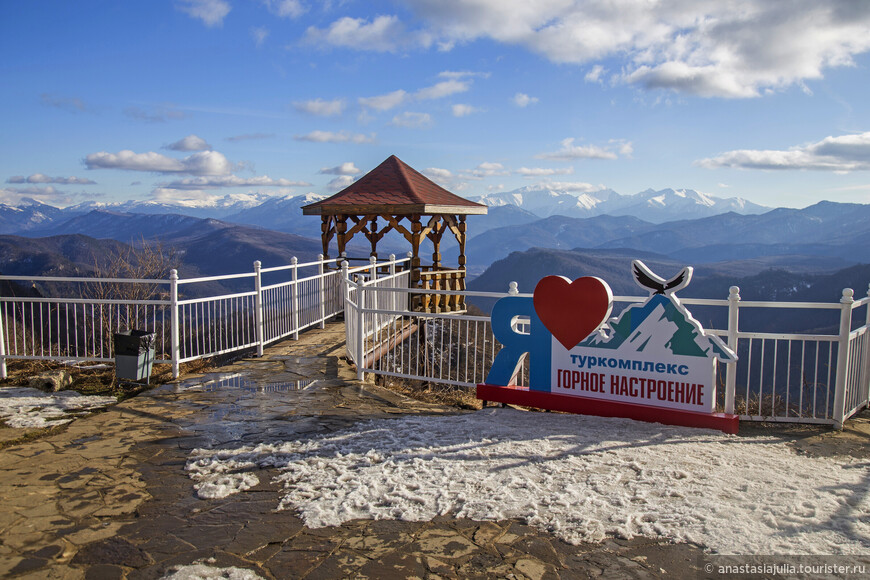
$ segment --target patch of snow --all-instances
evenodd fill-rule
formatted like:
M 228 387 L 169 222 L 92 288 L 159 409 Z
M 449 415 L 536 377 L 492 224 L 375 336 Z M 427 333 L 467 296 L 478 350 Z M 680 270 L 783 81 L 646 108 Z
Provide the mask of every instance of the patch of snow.
M 219 568 L 200 563 L 196 563 L 188 566 L 178 566 L 162 577 L 162 580 L 211 580 L 215 579 L 236 580 L 265 580 L 261 576 L 250 570 L 234 567 Z
M 715 431 L 664 426 L 621 419 L 523 412 L 508 409 L 486 409 L 479 412 L 447 417 L 410 417 L 362 422 L 352 429 L 309 440 L 248 446 L 232 450 L 195 450 L 187 468 L 196 482 L 211 475 L 248 474 L 254 469 L 277 468 L 285 492 L 278 508 L 296 511 L 309 527 L 333 526 L 357 518 L 425 521 L 443 513 L 478 520 L 522 519 L 569 542 L 600 541 L 608 535 L 650 537 L 698 543 L 715 552 L 730 554 L 813 554 L 866 553 L 870 546 L 870 522 L 863 516 L 870 508 L 866 487 L 870 465 L 850 459 L 812 458 L 795 454 L 790 447 L 771 437 L 740 438 Z
M 253 461 L 250 457 L 240 456 L 233 451 L 225 453 L 209 454 L 202 455 L 187 462 L 186 469 L 195 482 L 194 487 L 200 499 L 220 499 L 249 489 L 259 484 L 259 478 L 248 471 L 257 467 L 257 462 Z
M 72 421 L 74 415 L 113 404 L 117 402 L 114 397 L 100 396 L 86 396 L 73 391 L 64 391 L 53 393 L 48 393 L 32 388 L 9 387 L 0 389 L 0 420 L 10 427 L 19 428 L 41 428 L 64 424 Z

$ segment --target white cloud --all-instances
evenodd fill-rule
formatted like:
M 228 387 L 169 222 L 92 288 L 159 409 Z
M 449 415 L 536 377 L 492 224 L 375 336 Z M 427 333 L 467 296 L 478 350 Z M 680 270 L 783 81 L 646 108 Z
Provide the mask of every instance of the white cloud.
M 241 178 L 235 175 L 225 176 L 203 176 L 178 180 L 160 185 L 160 188 L 182 190 L 199 190 L 230 187 L 306 187 L 312 184 L 302 181 L 294 181 L 282 178 L 274 179 L 267 176 L 259 176 L 248 178 Z
M 320 169 L 319 174 L 336 175 L 350 176 L 360 174 L 361 170 L 355 166 L 354 162 L 345 162 L 340 165 L 332 168 L 325 167 Z
M 431 117 L 428 113 L 410 112 L 404 112 L 395 116 L 394 116 L 391 122 L 392 125 L 399 127 L 414 129 L 424 129 L 432 126 L 433 122 Z
M 252 27 L 250 30 L 251 35 L 255 42 L 257 47 L 261 47 L 264 43 L 269 34 L 269 30 L 264 27 Z
M 335 178 L 328 183 L 326 187 L 330 191 L 339 191 L 349 186 L 354 182 L 354 178 L 348 175 L 342 175 Z
M 612 140 L 611 143 L 618 144 L 618 148 L 619 154 L 625 157 L 631 157 L 633 153 L 633 143 L 620 140 Z
M 561 143 L 562 147 L 559 151 L 543 153 L 534 156 L 538 159 L 545 159 L 565 161 L 580 159 L 607 159 L 611 160 L 619 158 L 617 153 L 613 151 L 614 146 L 625 156 L 629 156 L 632 149 L 631 143 L 618 140 L 610 140 L 608 146 L 604 147 L 593 145 L 574 145 L 575 138 L 566 138 Z
M 293 19 L 297 18 L 306 12 L 306 7 L 298 0 L 262 0 L 262 2 L 270 12 L 280 17 Z
M 156 201 L 170 203 L 174 205 L 182 205 L 191 204 L 202 205 L 203 201 L 213 203 L 218 201 L 221 196 L 201 190 L 185 190 L 183 191 L 169 188 L 157 187 L 152 192 L 152 198 Z
M 452 112 L 453 116 L 458 117 L 462 117 L 467 116 L 480 111 L 480 109 L 474 107 L 468 104 L 453 104 L 452 107 Z
M 333 23 L 326 29 L 320 29 L 312 26 L 306 30 L 306 41 L 315 45 L 329 45 L 360 50 L 379 52 L 394 52 L 411 42 L 406 33 L 404 26 L 396 16 L 378 16 L 370 22 L 360 18 L 343 17 Z
M 449 170 L 440 168 L 431 168 L 426 168 L 421 172 L 428 177 L 439 180 L 447 181 L 453 178 L 453 174 Z
M 328 101 L 318 98 L 311 100 L 298 102 L 294 102 L 293 105 L 298 111 L 319 116 L 335 116 L 340 115 L 344 110 L 346 102 L 342 99 L 336 99 Z
M 26 183 L 35 184 L 52 184 L 75 185 L 84 185 L 95 184 L 96 182 L 86 178 L 72 177 L 52 177 L 39 173 L 35 173 L 26 178 L 22 176 L 15 176 L 8 178 L 6 182 L 12 184 L 22 184 Z
M 865 170 L 870 170 L 870 132 L 834 137 L 830 136 L 818 142 L 791 148 L 787 150 L 735 150 L 724 153 L 716 157 L 699 160 L 694 164 L 706 168 L 779 169 L 800 169 L 838 171 L 843 172 Z
M 496 162 L 482 162 L 475 169 L 460 171 L 460 177 L 467 179 L 485 179 L 483 178 L 510 174 L 509 171 L 504 168 L 503 164 Z
M 445 188 L 454 191 L 461 191 L 467 189 L 468 185 L 467 179 L 470 178 L 466 175 L 457 175 L 447 169 L 434 167 L 430 167 L 420 171 L 426 176 Z
M 231 165 L 224 155 L 215 151 L 202 151 L 181 159 L 171 158 L 155 152 L 137 153 L 130 150 L 123 150 L 117 153 L 100 152 L 87 155 L 84 161 L 87 169 L 113 169 L 162 173 L 184 173 L 194 175 L 228 175 L 231 171 Z
M 376 136 L 374 133 L 368 135 L 355 133 L 351 133 L 346 131 L 335 132 L 315 130 L 307 134 L 294 136 L 294 140 L 301 141 L 324 143 L 348 143 L 361 144 L 374 143 Z
M 364 107 L 380 111 L 386 111 L 396 107 L 404 103 L 409 95 L 403 90 L 400 89 L 383 95 L 359 98 L 357 102 Z
M 539 184 L 553 189 L 571 192 L 576 192 L 589 193 L 605 189 L 605 185 L 601 184 L 596 185 L 585 182 L 543 182 L 545 183 Z
M 166 146 L 167 149 L 184 152 L 195 151 L 200 151 L 211 150 L 212 146 L 199 136 L 191 134 L 178 141 Z
M 76 197 L 81 197 L 81 194 L 72 195 L 51 186 L 41 187 L 30 186 L 21 188 L 6 188 L 0 187 L 0 203 L 16 206 L 34 201 L 62 207 L 74 203 Z M 100 196 L 98 194 L 86 194 L 89 199 Z
M 435 85 L 418 90 L 414 95 L 417 100 L 426 100 L 437 99 L 467 91 L 470 86 L 470 81 L 465 81 L 454 79 L 448 79 L 448 80 L 437 83 Z
M 589 82 L 596 82 L 600 83 L 602 75 L 605 71 L 604 66 L 595 64 L 585 76 L 584 79 Z
M 437 75 L 441 78 L 460 80 L 468 78 L 489 78 L 491 75 L 487 72 L 463 71 L 442 71 Z
M 468 91 L 475 77 L 488 77 L 489 73 L 482 73 L 467 71 L 444 71 L 437 75 L 441 78 L 447 79 L 430 86 L 422 88 L 411 94 L 401 89 L 382 95 L 359 98 L 358 103 L 365 108 L 381 111 L 387 111 L 414 100 L 419 101 L 439 99 Z
M 515 105 L 519 107 L 524 108 L 531 104 L 539 103 L 539 99 L 536 97 L 532 97 L 526 94 L 522 93 L 516 93 L 512 99 Z
M 224 0 L 176 0 L 176 8 L 194 18 L 201 20 L 206 26 L 210 27 L 221 26 L 224 19 L 231 9 L 230 4 Z
M 556 63 L 599 65 L 605 59 L 617 61 L 621 80 L 648 89 L 666 89 L 707 97 L 753 97 L 823 76 L 826 68 L 855 65 L 855 56 L 870 51 L 870 3 L 850 0 L 771 2 L 767 0 L 750 0 L 679 2 L 651 2 L 644 0 L 614 0 L 607 3 L 575 0 L 539 0 L 531 2 L 505 2 L 501 0 L 404 0 L 437 45 L 447 47 L 484 38 L 528 49 Z M 593 68 L 586 80 L 597 81 L 604 71 Z
M 573 167 L 554 169 L 556 168 L 532 168 L 522 167 L 513 172 L 524 177 L 540 177 L 556 175 L 569 175 L 574 173 Z

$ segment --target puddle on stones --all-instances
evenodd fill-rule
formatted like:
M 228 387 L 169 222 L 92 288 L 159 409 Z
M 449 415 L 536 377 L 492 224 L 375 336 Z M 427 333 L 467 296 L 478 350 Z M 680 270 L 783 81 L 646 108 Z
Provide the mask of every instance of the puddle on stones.
M 187 443 L 193 447 L 212 448 L 252 441 L 282 440 L 289 436 L 295 436 L 301 424 L 295 415 L 299 405 L 299 396 L 318 388 L 317 379 L 282 381 L 272 381 L 258 380 L 246 373 L 210 373 L 201 377 L 187 379 L 175 384 L 165 385 L 175 394 L 195 405 L 197 411 L 175 419 L 176 424 L 193 434 L 195 438 Z
M 252 394 L 275 394 L 305 390 L 313 386 L 317 379 L 309 379 L 290 381 L 267 382 L 260 380 L 254 380 L 242 373 L 220 373 L 186 380 L 175 385 L 175 392 L 215 392 L 237 390 Z

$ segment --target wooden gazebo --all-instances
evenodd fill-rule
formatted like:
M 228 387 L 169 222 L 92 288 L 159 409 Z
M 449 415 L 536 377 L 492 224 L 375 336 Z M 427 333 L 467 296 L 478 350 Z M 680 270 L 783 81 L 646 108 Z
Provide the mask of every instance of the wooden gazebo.
M 303 207 L 303 215 L 321 215 L 323 254 L 329 256 L 329 244 L 333 237 L 337 237 L 338 253 L 342 254 L 351 238 L 358 233 L 364 234 L 371 244 L 371 256 L 377 256 L 377 244 L 391 229 L 401 233 L 411 246 L 411 286 L 424 289 L 465 290 L 465 273 L 466 215 L 487 214 L 487 207 L 455 195 L 427 178 L 395 156 L 391 156 L 356 182 L 329 198 Z M 459 244 L 458 269 L 443 268 L 440 246 L 443 235 L 450 230 Z M 423 297 L 418 306 L 430 311 L 449 311 L 465 309 L 461 300 L 448 300 L 434 295 Z M 424 238 L 432 242 L 432 265 L 421 265 L 420 252 Z

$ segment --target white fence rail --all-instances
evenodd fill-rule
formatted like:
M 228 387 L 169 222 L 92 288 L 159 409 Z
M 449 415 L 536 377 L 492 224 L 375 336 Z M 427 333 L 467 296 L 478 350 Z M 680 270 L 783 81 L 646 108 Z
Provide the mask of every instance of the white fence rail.
M 298 263 L 295 258 L 286 266 L 262 269 L 257 261 L 252 272 L 180 280 L 174 270 L 168 279 L 147 280 L 56 277 L 0 276 L 0 282 L 17 283 L 26 295 L 0 296 L 0 377 L 6 378 L 6 360 L 44 360 L 110 362 L 114 360 L 113 333 L 135 328 L 156 333 L 155 363 L 172 364 L 173 375 L 178 377 L 180 363 L 255 347 L 260 355 L 265 345 L 289 336 L 296 338 L 301 330 L 320 325 L 344 309 L 339 259 L 324 260 L 321 256 L 316 262 Z M 215 283 L 248 286 L 249 290 L 186 298 L 196 287 Z M 40 295 L 40 290 L 52 289 L 60 297 Z M 374 266 L 375 271 L 390 266 L 385 262 Z M 277 281 L 264 285 L 264 277 Z M 121 297 L 105 298 L 112 293 Z
M 719 366 L 717 381 L 717 400 L 720 410 L 738 414 L 742 420 L 831 424 L 840 428 L 843 421 L 868 405 L 870 364 L 870 290 L 867 297 L 855 302 L 852 290 L 844 290 L 840 303 L 741 302 L 738 287 L 732 287 L 728 300 L 681 299 L 694 309 L 718 311 L 718 319 L 727 321 L 720 329 L 706 325 L 708 331 L 722 337 L 738 354 L 738 363 Z M 345 316 L 348 326 L 348 354 L 356 363 L 361 378 L 365 373 L 463 387 L 472 387 L 484 380 L 500 346 L 492 335 L 489 318 L 449 313 L 424 313 L 376 306 L 375 301 L 385 301 L 384 295 L 400 296 L 401 303 L 407 304 L 411 294 L 434 292 L 400 287 L 385 288 L 367 282 L 357 283 L 351 280 L 348 284 L 348 299 Z M 839 319 L 839 334 L 751 332 L 740 330 L 741 312 L 749 322 L 755 312 L 772 309 L 796 309 L 802 312 L 828 311 Z M 466 299 L 476 297 L 497 298 L 517 292 L 514 284 L 509 293 L 462 292 Z M 621 304 L 643 302 L 641 297 L 615 296 L 614 303 Z M 525 366 L 519 373 L 518 385 L 528 380 Z M 858 308 L 865 308 L 863 320 L 857 320 Z
M 425 313 L 410 311 L 412 294 L 458 294 L 454 292 L 410 288 L 409 259 L 372 260 L 361 266 L 339 269 L 336 258 L 263 269 L 257 262 L 250 273 L 179 280 L 175 272 L 166 280 L 89 279 L 56 277 L 0 276 L 0 282 L 25 282 L 19 296 L 0 296 L 0 376 L 5 377 L 7 359 L 109 362 L 113 360 L 112 334 L 133 328 L 156 332 L 156 363 L 172 364 L 173 376 L 178 376 L 180 363 L 255 347 L 260 355 L 266 345 L 314 326 L 323 326 L 326 320 L 344 311 L 348 358 L 355 363 L 361 379 L 366 373 L 468 388 L 484 381 L 500 346 L 493 336 L 489 318 L 461 313 Z M 742 302 L 736 286 L 726 300 L 681 299 L 696 313 L 709 311 L 714 324 L 703 321 L 709 331 L 724 338 L 738 354 L 739 362 L 719 367 L 716 399 L 721 410 L 738 414 L 744 420 L 832 424 L 836 427 L 870 403 L 870 295 L 855 301 L 852 290 L 846 289 L 838 303 Z M 741 329 L 751 324 L 757 312 L 787 312 L 796 317 L 826 310 L 839 331 L 830 334 L 755 332 Z M 116 288 L 150 288 L 148 299 L 137 299 L 134 291 L 110 299 L 96 291 L 109 283 Z M 194 285 L 233 284 L 237 291 L 195 298 Z M 508 293 L 461 292 L 465 299 L 496 298 L 517 293 L 514 283 Z M 53 284 L 64 286 L 57 298 L 26 289 L 28 284 L 37 289 Z M 617 305 L 644 301 L 641 297 L 614 296 Z M 527 384 L 527 367 L 517 377 L 519 384 Z

